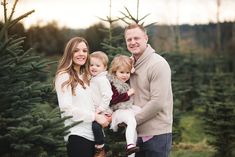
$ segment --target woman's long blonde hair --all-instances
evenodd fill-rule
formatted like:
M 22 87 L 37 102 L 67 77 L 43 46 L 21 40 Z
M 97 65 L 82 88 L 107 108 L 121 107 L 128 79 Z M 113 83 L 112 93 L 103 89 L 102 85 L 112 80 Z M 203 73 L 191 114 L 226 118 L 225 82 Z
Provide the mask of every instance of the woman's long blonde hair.
M 88 43 L 84 38 L 80 37 L 75 37 L 71 39 L 70 39 L 66 45 L 63 56 L 58 65 L 58 66 L 55 79 L 59 74 L 66 73 L 70 74 L 69 75 L 69 80 L 64 82 L 61 87 L 62 89 L 66 84 L 67 86 L 71 85 L 72 93 L 73 95 L 77 95 L 75 93 L 75 89 L 78 84 L 79 83 L 85 90 L 85 84 L 87 84 L 89 85 L 90 76 L 89 69 L 89 47 Z M 86 45 L 88 49 L 88 53 L 86 62 L 85 63 L 85 64 L 80 67 L 80 74 L 83 74 L 83 80 L 81 80 L 78 76 L 77 72 L 74 67 L 73 60 L 74 50 L 78 44 L 82 42 L 84 42 Z

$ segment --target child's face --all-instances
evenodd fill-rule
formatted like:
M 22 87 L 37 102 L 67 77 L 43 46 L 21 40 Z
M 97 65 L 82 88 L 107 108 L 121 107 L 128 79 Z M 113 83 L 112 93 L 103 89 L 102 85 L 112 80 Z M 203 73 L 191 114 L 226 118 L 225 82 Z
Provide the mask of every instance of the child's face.
M 100 59 L 93 57 L 91 57 L 90 60 L 90 72 L 92 76 L 96 76 L 102 72 L 106 70 L 106 68 Z
M 117 68 L 116 75 L 117 79 L 123 82 L 127 82 L 125 81 L 129 80 L 130 76 L 130 70 L 123 68 L 119 68 L 118 70 Z

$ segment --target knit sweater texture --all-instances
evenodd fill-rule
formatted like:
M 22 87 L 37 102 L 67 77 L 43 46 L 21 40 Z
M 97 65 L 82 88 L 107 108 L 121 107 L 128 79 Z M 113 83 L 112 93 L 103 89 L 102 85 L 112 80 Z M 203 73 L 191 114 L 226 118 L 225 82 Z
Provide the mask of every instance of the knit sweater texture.
M 90 87 L 92 92 L 92 97 L 95 107 L 95 109 L 101 112 L 106 113 L 111 113 L 109 106 L 110 102 L 112 98 L 113 92 L 112 92 L 110 83 L 108 79 L 107 78 L 107 71 L 104 71 L 99 74 L 91 79 L 90 83 Z
M 142 110 L 136 115 L 137 127 L 138 136 L 142 137 L 145 136 L 150 136 L 163 134 L 172 132 L 173 112 L 173 97 L 171 83 L 171 70 L 169 65 L 163 57 L 156 53 L 154 49 L 149 45 L 148 45 L 145 51 L 140 57 L 134 64 L 135 72 L 131 75 L 130 82 L 131 87 L 135 89 L 135 94 L 133 97 L 134 101 L 134 105 L 138 105 Z
M 66 84 L 62 89 L 62 84 L 69 79 L 69 74 L 67 73 L 61 73 L 56 77 L 55 84 L 56 91 L 60 110 L 63 112 L 62 117 L 72 116 L 68 119 L 65 122 L 65 126 L 69 126 L 75 122 L 82 121 L 79 124 L 69 129 L 70 133 L 64 137 L 67 142 L 69 134 L 70 135 L 77 135 L 85 138 L 89 140 L 94 141 L 94 137 L 91 126 L 93 121 L 95 120 L 95 108 L 92 99 L 90 87 L 86 85 L 86 89 L 85 89 L 79 84 L 76 86 L 75 91 L 76 95 L 72 95 L 71 85 L 67 86 Z M 82 80 L 82 76 L 78 76 L 81 78 Z

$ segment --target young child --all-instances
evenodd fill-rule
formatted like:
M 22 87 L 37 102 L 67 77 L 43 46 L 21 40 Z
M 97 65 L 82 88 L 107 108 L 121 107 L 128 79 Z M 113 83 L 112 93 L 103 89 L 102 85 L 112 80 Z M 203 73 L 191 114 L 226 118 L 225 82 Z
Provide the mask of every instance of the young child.
M 110 105 L 111 109 L 113 110 L 111 126 L 110 127 L 113 131 L 117 131 L 120 124 L 125 123 L 127 127 L 126 126 L 126 131 L 125 133 L 127 145 L 126 154 L 129 155 L 138 151 L 139 151 L 139 147 L 136 146 L 137 134 L 136 129 L 136 125 L 135 114 L 141 109 L 138 107 L 133 105 L 133 100 L 132 102 L 131 96 L 134 95 L 134 89 L 130 87 L 128 83 L 125 83 L 129 80 L 132 69 L 132 60 L 130 57 L 122 55 L 117 55 L 119 56 L 114 57 L 109 71 L 110 75 L 108 75 L 108 78 L 111 83 L 113 93 L 112 98 Z
M 106 76 L 107 75 L 107 71 L 106 71 L 108 64 L 108 57 L 105 53 L 100 51 L 95 51 L 97 52 L 93 52 L 90 56 L 90 72 L 92 76 L 90 83 L 90 85 L 92 92 L 92 98 L 94 102 L 96 111 L 97 113 L 106 115 L 109 120 L 110 121 L 111 121 L 111 117 L 112 111 L 109 107 L 110 101 L 112 97 L 112 92 L 110 83 Z M 96 152 L 95 157 L 103 157 L 105 156 L 104 143 L 104 133 L 101 125 L 95 121 L 92 124 L 92 128 L 95 140 L 95 142 Z

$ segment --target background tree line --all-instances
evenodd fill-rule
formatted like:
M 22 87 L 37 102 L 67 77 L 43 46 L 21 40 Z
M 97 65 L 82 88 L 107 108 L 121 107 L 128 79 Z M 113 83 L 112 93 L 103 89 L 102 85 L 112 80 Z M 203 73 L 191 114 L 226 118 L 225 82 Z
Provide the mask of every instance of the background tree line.
M 57 22 L 51 22 L 46 25 L 42 26 L 32 26 L 28 29 L 24 28 L 23 24 L 19 23 L 10 29 L 9 34 L 12 34 L 20 36 L 26 36 L 25 46 L 26 48 L 33 47 L 37 52 L 42 53 L 48 56 L 61 55 L 63 51 L 64 44 L 67 40 L 73 36 L 78 35 L 85 37 L 91 44 L 91 51 L 103 49 L 100 43 L 106 38 L 108 37 L 108 33 L 102 30 L 107 29 L 108 31 L 108 27 L 102 22 L 93 25 L 88 28 L 84 29 L 71 29 L 66 27 L 62 28 L 58 27 Z M 182 53 L 191 53 L 189 52 L 201 53 L 206 56 L 215 54 L 217 50 L 216 49 L 216 23 L 211 23 L 203 25 L 179 25 L 180 37 L 178 45 L 180 49 L 179 50 L 176 49 L 174 39 L 174 33 L 173 29 L 177 26 L 171 25 L 159 25 L 153 26 L 149 28 L 149 32 L 151 32 L 151 41 L 153 45 L 157 50 L 162 51 L 180 51 Z M 235 56 L 235 22 L 224 22 L 220 24 L 221 29 L 221 51 L 227 55 Z M 113 35 L 122 34 L 123 32 L 123 27 L 115 23 Z M 0 27 L 3 27 L 1 22 Z

